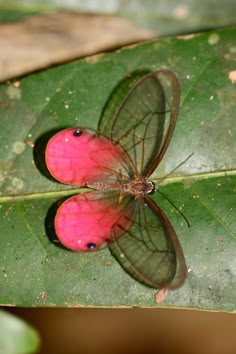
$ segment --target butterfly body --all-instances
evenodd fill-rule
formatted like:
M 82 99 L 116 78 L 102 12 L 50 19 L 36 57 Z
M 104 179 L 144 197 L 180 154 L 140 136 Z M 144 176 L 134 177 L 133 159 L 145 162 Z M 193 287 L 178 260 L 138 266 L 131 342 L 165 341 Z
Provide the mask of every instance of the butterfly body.
M 152 194 L 156 189 L 155 183 L 151 181 L 150 181 L 143 177 L 139 179 L 123 181 L 122 181 L 112 184 L 96 181 L 89 181 L 85 183 L 87 187 L 101 191 L 119 191 L 122 193 L 128 193 L 133 195 L 137 197 L 143 197 L 147 194 Z

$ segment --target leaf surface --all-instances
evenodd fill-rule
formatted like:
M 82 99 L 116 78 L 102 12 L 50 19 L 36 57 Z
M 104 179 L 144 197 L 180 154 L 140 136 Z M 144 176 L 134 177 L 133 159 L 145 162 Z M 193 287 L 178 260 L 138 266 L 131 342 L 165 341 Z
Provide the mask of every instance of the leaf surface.
M 140 284 L 125 273 L 107 249 L 96 253 L 84 254 L 74 253 L 62 248 L 55 240 L 53 221 L 58 200 L 82 191 L 59 183 L 52 179 L 45 167 L 44 152 L 47 141 L 56 131 L 72 126 L 85 126 L 95 130 L 113 91 L 126 75 L 139 70 L 152 71 L 165 67 L 175 72 L 180 81 L 182 94 L 180 112 L 175 132 L 169 147 L 158 169 L 153 173 L 152 178 L 157 183 L 193 152 L 192 157 L 158 187 L 185 214 L 191 226 L 190 230 L 182 217 L 161 194 L 155 193 L 153 198 L 168 216 L 181 242 L 189 272 L 185 284 L 179 289 L 169 293 L 163 306 L 197 308 L 230 311 L 235 310 L 236 296 L 236 266 L 235 257 L 236 235 L 235 209 L 236 201 L 236 178 L 235 174 L 236 160 L 235 118 L 236 104 L 236 88 L 227 75 L 235 69 L 235 42 L 236 30 L 232 28 L 212 33 L 208 33 L 189 38 L 176 38 L 159 40 L 46 70 L 24 78 L 17 85 L 12 82 L 1 86 L 0 123 L 0 173 L 1 189 L 0 206 L 1 220 L 0 243 L 0 303 L 26 306 L 154 306 L 155 291 Z

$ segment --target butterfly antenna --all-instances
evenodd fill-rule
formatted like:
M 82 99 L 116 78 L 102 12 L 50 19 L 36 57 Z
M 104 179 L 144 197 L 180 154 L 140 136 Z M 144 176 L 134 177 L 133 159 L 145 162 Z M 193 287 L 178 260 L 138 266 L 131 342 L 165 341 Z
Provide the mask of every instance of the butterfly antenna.
M 186 222 L 189 228 L 190 228 L 190 224 L 186 217 L 185 216 L 176 206 L 164 193 L 160 192 L 160 191 L 158 188 L 157 191 L 158 192 L 172 205 L 182 216 Z
M 163 178 L 159 179 L 159 183 L 157 184 L 160 184 L 167 178 L 175 172 L 178 168 L 184 164 L 192 157 L 194 153 L 191 154 L 183 161 L 178 165 L 170 172 L 165 176 Z
M 158 189 L 156 190 L 173 206 L 182 216 L 186 222 L 189 228 L 190 228 L 190 224 L 186 217 L 185 216 L 175 205 L 167 196 Z M 169 173 L 166 176 L 159 180 L 159 185 L 162 182 L 175 171 L 181 166 L 185 163 L 192 157 L 194 153 L 192 153 L 183 161 L 178 165 Z

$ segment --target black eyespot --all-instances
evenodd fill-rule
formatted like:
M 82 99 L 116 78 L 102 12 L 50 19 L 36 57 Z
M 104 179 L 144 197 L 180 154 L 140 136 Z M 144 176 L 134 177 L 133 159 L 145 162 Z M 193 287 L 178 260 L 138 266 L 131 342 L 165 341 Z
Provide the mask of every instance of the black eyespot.
M 79 129 L 78 129 L 74 131 L 73 134 L 75 137 L 78 137 L 82 135 L 83 133 L 83 131 Z
M 91 250 L 96 248 L 96 244 L 92 242 L 90 243 L 88 243 L 87 246 L 88 249 L 92 249 Z

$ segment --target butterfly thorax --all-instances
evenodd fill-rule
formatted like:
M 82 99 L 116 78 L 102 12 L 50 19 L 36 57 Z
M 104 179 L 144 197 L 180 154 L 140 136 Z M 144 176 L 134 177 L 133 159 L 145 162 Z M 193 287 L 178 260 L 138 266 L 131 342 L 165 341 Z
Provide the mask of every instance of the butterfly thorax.
M 149 181 L 145 178 L 143 178 L 139 180 L 122 181 L 121 181 L 114 183 L 109 183 L 98 181 L 90 181 L 86 183 L 86 186 L 97 190 L 105 191 L 109 191 L 116 190 L 126 193 L 143 196 L 146 194 L 150 194 L 154 192 L 155 192 L 156 188 L 154 182 L 150 181 Z
M 148 180 L 144 178 L 140 180 L 133 180 L 123 184 L 123 191 L 131 194 L 144 196 L 146 194 L 150 194 L 154 192 L 156 188 L 154 182 Z

